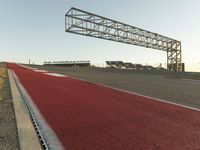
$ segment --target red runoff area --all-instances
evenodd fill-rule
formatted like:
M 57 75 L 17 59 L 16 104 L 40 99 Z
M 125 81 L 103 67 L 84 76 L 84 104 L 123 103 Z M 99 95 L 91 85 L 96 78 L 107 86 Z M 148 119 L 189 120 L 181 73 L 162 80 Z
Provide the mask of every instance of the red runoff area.
M 56 77 L 47 75 L 24 68 L 15 64 L 8 64 L 8 68 L 13 69 L 16 74 L 47 122 L 54 131 L 65 148 L 71 150 L 134 150 L 132 149 L 145 150 L 167 149 L 174 150 L 191 150 L 200 149 L 200 112 L 186 108 L 157 101 L 147 98 L 115 90 L 87 82 L 82 81 L 68 77 Z

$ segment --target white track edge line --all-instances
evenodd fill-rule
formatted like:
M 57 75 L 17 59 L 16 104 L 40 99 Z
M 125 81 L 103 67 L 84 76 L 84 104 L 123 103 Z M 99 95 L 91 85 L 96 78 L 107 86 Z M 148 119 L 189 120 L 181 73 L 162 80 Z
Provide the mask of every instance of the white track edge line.
M 147 98 L 153 100 L 158 101 L 169 104 L 178 106 L 190 109 L 197 111 L 200 111 L 200 109 L 193 107 L 177 103 L 168 101 L 166 100 L 161 99 L 152 97 L 151 96 L 147 96 L 142 94 L 137 93 L 125 90 L 113 87 L 99 83 L 97 83 L 83 79 L 80 79 L 80 78 L 68 75 L 66 76 L 77 80 L 78 80 L 91 83 L 97 85 L 104 87 L 105 87 L 115 90 L 131 94 L 138 96 Z

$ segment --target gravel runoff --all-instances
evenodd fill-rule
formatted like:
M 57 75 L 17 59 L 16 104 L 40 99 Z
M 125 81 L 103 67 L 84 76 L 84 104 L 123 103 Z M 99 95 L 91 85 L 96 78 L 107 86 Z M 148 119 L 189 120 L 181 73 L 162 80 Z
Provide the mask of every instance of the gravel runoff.
M 19 149 L 19 145 L 18 141 L 16 125 L 15 118 L 13 110 L 13 104 L 11 99 L 7 99 L 0 102 L 0 133 L 1 131 L 0 138 L 0 149 L 3 150 L 17 150 Z
M 10 88 L 8 76 L 6 76 L 2 91 L 1 92 L 2 99 L 0 102 L 0 150 L 19 150 L 19 146 L 17 132 L 16 122 L 14 113 L 13 104 Z M 4 66 L 5 68 L 5 63 Z

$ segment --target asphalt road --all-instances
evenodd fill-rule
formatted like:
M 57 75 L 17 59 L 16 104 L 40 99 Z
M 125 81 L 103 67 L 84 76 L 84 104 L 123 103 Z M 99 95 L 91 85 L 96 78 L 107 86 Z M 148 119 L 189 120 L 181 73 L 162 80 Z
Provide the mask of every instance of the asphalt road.
M 199 126 L 200 122 L 200 111 L 198 111 L 175 105 L 169 104 L 144 97 L 116 90 L 88 82 L 79 80 L 69 77 L 56 76 L 42 72 L 22 67 L 14 64 L 10 64 L 9 68 L 13 69 L 24 87 L 27 91 L 47 122 L 54 131 L 66 149 L 74 150 L 76 149 L 99 150 L 103 149 L 116 150 L 124 149 L 129 150 L 135 149 L 144 150 L 166 149 L 175 150 L 179 149 L 186 150 L 190 149 L 192 150 L 199 149 L 200 145 L 199 141 L 200 137 L 200 130 Z M 142 80 L 148 79 L 151 80 L 155 77 L 150 76 L 148 77 L 141 75 L 142 76 L 133 77 Z
M 182 78 L 193 78 L 192 74 L 186 73 L 185 75 L 180 73 L 181 74 L 176 74 L 164 73 L 166 72 L 160 73 L 136 72 L 119 70 L 93 69 L 70 68 L 60 67 L 38 66 L 32 66 L 40 69 L 44 69 L 49 71 L 66 75 L 72 76 L 94 82 L 103 84 L 125 90 L 142 94 L 156 98 L 158 98 L 169 101 L 197 108 L 200 108 L 200 80 L 196 80 L 184 79 Z

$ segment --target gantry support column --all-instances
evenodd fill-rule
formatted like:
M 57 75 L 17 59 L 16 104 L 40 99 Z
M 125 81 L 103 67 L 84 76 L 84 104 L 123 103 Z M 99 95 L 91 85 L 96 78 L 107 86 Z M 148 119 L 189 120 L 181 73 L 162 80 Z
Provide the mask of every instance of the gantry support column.
M 167 67 L 168 71 L 175 71 L 179 72 L 183 71 L 181 51 L 181 42 L 179 41 L 174 41 L 170 43 L 170 46 L 168 50 L 167 51 Z

